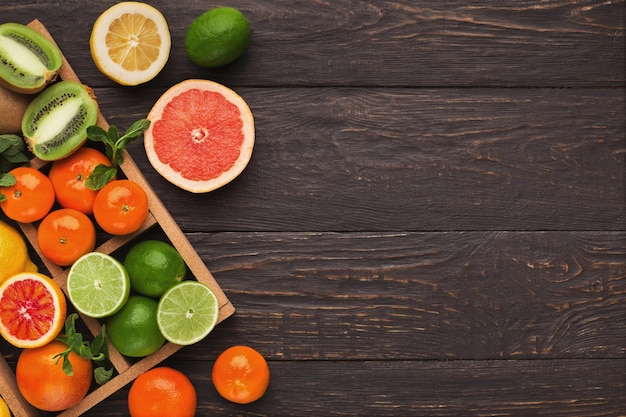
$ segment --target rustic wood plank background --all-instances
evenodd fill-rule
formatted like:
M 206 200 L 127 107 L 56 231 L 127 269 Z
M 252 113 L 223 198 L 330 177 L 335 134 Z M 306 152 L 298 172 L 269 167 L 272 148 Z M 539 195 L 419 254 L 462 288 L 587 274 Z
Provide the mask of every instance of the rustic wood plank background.
M 234 88 L 249 104 L 256 119 L 257 141 L 252 160 L 242 175 L 228 186 L 206 195 L 191 195 L 167 183 L 150 166 L 139 142 L 129 151 L 238 310 L 207 339 L 176 354 L 165 363 L 187 372 L 199 392 L 198 416 L 408 416 L 626 416 L 626 2 L 607 0 L 395 1 L 313 0 L 229 1 L 252 21 L 252 42 L 244 57 L 223 69 L 205 70 L 190 64 L 182 46 L 185 29 L 197 15 L 218 3 L 194 0 L 152 1 L 168 19 L 174 47 L 167 66 L 155 80 L 139 88 L 120 88 L 98 72 L 89 55 L 89 34 L 95 18 L 115 1 L 42 1 L 2 0 L 0 20 L 27 23 L 37 17 L 48 28 L 83 82 L 95 89 L 103 113 L 109 122 L 123 128 L 146 114 L 164 89 L 187 78 L 209 78 Z M 273 378 L 266 396 L 254 404 L 239 407 L 220 398 L 211 385 L 210 372 L 215 356 L 231 344 L 251 344 L 268 358 Z M 126 415 L 127 387 L 87 413 L 94 416 Z

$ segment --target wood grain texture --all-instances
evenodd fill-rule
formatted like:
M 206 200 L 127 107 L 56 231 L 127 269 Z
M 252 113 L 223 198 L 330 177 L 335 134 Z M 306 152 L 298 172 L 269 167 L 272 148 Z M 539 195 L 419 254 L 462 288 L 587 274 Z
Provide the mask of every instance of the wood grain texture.
M 209 78 L 233 88 L 248 102 L 256 119 L 256 144 L 250 165 L 234 182 L 209 194 L 193 195 L 170 185 L 151 168 L 140 142 L 131 144 L 131 155 L 238 311 L 204 340 L 177 352 L 164 363 L 188 374 L 198 391 L 198 416 L 518 416 L 625 417 L 626 407 L 626 1 L 584 0 L 419 1 L 231 0 L 227 5 L 241 9 L 252 23 L 252 44 L 241 59 L 223 69 L 202 69 L 190 64 L 183 50 L 184 31 L 193 18 L 215 4 L 195 0 L 153 1 L 169 22 L 174 48 L 164 71 L 147 85 L 122 89 L 98 72 L 89 54 L 89 35 L 96 16 L 117 0 L 34 1 L 4 0 L 0 6 L 0 19 L 26 23 L 37 17 L 48 27 L 80 78 L 94 89 L 106 120 L 122 129 L 146 115 L 157 98 L 171 85 L 188 78 Z M 266 396 L 254 404 L 240 406 L 221 399 L 212 386 L 209 373 L 217 355 L 234 343 L 255 346 L 268 359 L 273 378 Z M 92 416 L 126 416 L 128 385 L 88 413 Z M 3 355 L 14 366 L 18 352 L 0 344 Z
M 237 233 L 191 234 L 190 240 L 238 309 L 236 316 L 215 330 L 220 337 L 235 343 L 242 337 L 265 349 L 270 358 L 304 360 L 311 357 L 321 360 L 393 360 L 480 359 L 623 358 L 625 353 L 626 315 L 626 233 L 559 232 L 529 233 L 507 232 L 387 233 Z M 202 352 L 213 354 L 211 343 L 181 352 L 181 356 L 202 357 Z
M 572 0 L 560 1 L 508 0 L 496 2 L 443 2 L 436 0 L 415 2 L 411 0 L 357 2 L 345 0 L 233 1 L 228 4 L 241 9 L 250 20 L 253 29 L 252 46 L 242 59 L 227 69 L 206 71 L 190 65 L 183 48 L 184 32 L 193 19 L 212 5 L 198 1 L 157 2 L 170 27 L 174 47 L 169 63 L 155 82 L 161 85 L 196 77 L 209 77 L 229 84 L 260 86 L 289 85 L 325 86 L 333 85 L 372 86 L 571 86 L 624 86 L 625 62 L 623 58 L 626 45 L 624 36 L 626 7 L 623 1 Z M 88 53 L 90 28 L 100 12 L 116 1 L 75 1 L 60 7 L 49 2 L 5 0 L 0 7 L 0 15 L 10 14 L 12 20 L 27 23 L 36 15 L 52 32 L 83 82 L 96 86 L 114 85 L 96 70 Z M 254 68 L 253 77 L 244 68 Z M 72 30 L 65 30 L 70 19 Z
M 158 176 L 148 163 L 141 143 L 132 144 L 131 153 L 149 181 L 162 190 L 160 197 L 184 230 L 225 231 L 239 230 L 330 231 L 391 230 L 395 231 L 454 230 L 624 230 L 626 226 L 626 145 L 625 92 L 620 89 L 436 89 L 432 90 L 319 88 L 313 89 L 238 89 L 255 114 L 257 136 L 252 160 L 241 176 L 228 186 L 206 195 L 194 195 L 177 189 Z M 114 124 L 125 126 L 150 111 L 144 96 L 133 98 L 132 93 L 97 89 L 99 100 Z M 160 92 L 149 90 L 145 95 L 156 98 Z M 115 103 L 127 103 L 122 109 Z
M 585 360 L 577 361 L 547 360 L 543 361 L 387 361 L 359 362 L 359 367 L 348 361 L 315 361 L 299 362 L 283 361 L 269 363 L 272 380 L 265 396 L 257 402 L 246 406 L 235 406 L 220 398 L 211 384 L 209 376 L 213 362 L 197 363 L 166 362 L 186 372 L 197 372 L 199 366 L 207 375 L 196 379 L 197 387 L 202 394 L 199 398 L 198 416 L 221 415 L 286 417 L 291 416 L 431 416 L 435 417 L 456 416 L 517 416 L 542 415 L 572 417 L 617 417 L 623 415 L 623 401 L 626 390 L 623 375 L 612 371 L 621 364 L 620 360 Z M 124 412 L 115 412 L 125 407 L 125 389 L 111 398 L 109 406 L 101 405 L 92 410 L 96 415 L 125 416 Z

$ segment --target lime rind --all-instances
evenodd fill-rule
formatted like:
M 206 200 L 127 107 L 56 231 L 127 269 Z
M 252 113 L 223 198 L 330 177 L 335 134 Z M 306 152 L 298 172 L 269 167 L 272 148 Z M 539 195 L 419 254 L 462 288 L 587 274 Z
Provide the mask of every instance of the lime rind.
M 119 311 L 128 299 L 130 292 L 130 283 L 128 275 L 123 265 L 110 255 L 98 252 L 91 252 L 78 259 L 72 266 L 69 271 L 66 284 L 69 299 L 73 305 L 80 313 L 93 318 L 101 318 L 109 316 Z
M 169 342 L 180 345 L 191 345 L 205 338 L 216 325 L 219 313 L 219 307 L 217 297 L 209 287 L 197 281 L 183 281 L 165 292 L 159 301 L 157 312 L 157 323 L 160 331 Z

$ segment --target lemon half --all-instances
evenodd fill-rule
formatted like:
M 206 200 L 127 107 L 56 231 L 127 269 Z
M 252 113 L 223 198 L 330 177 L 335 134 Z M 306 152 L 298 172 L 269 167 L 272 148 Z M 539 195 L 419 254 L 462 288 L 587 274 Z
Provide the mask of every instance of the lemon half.
M 101 14 L 95 22 L 92 31 L 90 41 L 91 54 L 97 68 L 107 77 L 121 85 L 132 86 L 144 83 L 156 77 L 168 61 L 171 47 L 171 39 L 168 25 L 163 15 L 155 8 L 147 4 L 139 2 L 121 2 L 111 7 Z

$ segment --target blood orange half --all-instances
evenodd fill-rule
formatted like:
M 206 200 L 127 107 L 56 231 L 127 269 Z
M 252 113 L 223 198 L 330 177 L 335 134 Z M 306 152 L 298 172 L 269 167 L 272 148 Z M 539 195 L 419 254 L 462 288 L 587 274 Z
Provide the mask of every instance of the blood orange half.
M 254 144 L 254 122 L 252 114 L 247 104 L 237 93 L 225 86 L 208 80 L 190 79 L 175 85 L 165 92 L 157 101 L 148 115 L 151 124 L 144 135 L 144 144 L 149 161 L 156 171 L 169 181 L 181 188 L 191 192 L 200 193 L 212 191 L 230 182 L 242 172 L 250 160 Z
M 9 343 L 21 348 L 30 348 L 42 346 L 52 341 L 60 332 L 63 328 L 66 317 L 66 300 L 60 287 L 49 277 L 39 273 L 26 272 L 12 276 L 0 285 L 0 333 Z

